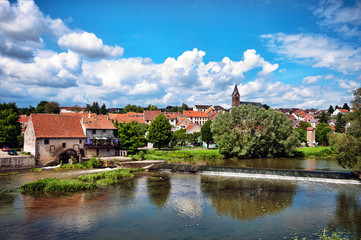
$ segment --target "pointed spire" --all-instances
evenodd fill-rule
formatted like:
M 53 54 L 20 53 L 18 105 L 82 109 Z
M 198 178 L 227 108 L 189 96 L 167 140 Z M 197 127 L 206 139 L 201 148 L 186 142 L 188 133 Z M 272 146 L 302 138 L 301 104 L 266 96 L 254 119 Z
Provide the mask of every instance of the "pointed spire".
M 234 90 L 232 95 L 234 95 L 240 92 L 238 92 L 237 84 L 235 84 Z

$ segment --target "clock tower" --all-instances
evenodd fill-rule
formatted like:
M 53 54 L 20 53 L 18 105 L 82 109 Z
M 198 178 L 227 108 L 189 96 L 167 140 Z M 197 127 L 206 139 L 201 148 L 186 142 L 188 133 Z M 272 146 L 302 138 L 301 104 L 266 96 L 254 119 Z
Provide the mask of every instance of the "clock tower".
M 232 94 L 232 107 L 237 107 L 240 103 L 240 95 L 238 91 L 237 84 L 235 84 L 234 90 Z

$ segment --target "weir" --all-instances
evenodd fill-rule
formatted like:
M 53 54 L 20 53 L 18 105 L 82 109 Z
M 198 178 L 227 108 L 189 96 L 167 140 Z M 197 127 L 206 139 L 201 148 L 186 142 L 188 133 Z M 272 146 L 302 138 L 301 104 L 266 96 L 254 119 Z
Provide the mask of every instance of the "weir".
M 260 169 L 250 168 L 232 167 L 212 166 L 198 165 L 194 165 L 172 164 L 163 163 L 161 164 L 156 164 L 150 167 L 148 171 L 165 171 L 178 172 L 201 173 L 206 173 L 214 175 L 221 175 L 227 172 L 229 176 L 235 176 L 238 174 L 242 174 L 246 177 L 259 177 L 270 178 L 270 176 L 282 176 L 286 178 L 283 179 L 287 179 L 286 177 L 294 177 L 289 179 L 305 178 L 312 179 L 333 179 L 354 180 L 358 180 L 358 177 L 354 174 L 350 172 L 342 172 L 320 171 L 299 170 L 279 169 Z

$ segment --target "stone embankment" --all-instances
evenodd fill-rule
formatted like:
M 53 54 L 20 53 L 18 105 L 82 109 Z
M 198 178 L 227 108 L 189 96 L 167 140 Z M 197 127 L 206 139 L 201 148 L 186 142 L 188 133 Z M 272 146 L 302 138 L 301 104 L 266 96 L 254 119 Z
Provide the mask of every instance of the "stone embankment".
M 35 163 L 35 158 L 32 156 L 1 156 L 0 159 L 0 170 L 16 170 L 25 169 L 34 168 L 36 164 Z

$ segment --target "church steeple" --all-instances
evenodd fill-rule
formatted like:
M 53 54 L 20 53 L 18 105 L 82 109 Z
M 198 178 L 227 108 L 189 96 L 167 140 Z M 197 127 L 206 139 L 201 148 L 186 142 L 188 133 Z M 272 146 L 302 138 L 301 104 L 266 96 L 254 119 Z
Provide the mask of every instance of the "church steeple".
M 237 84 L 235 84 L 234 90 L 232 94 L 232 107 L 235 107 L 239 105 L 240 103 L 240 95 L 238 91 Z

